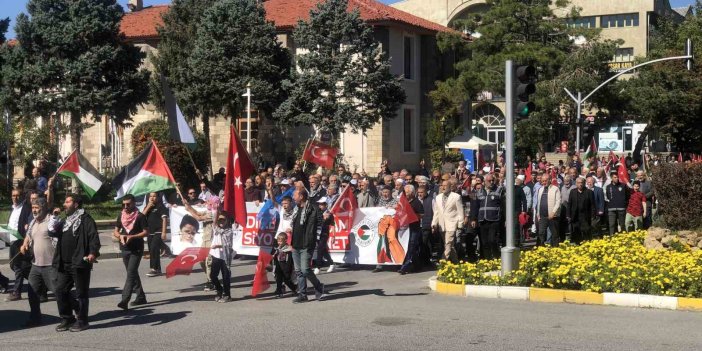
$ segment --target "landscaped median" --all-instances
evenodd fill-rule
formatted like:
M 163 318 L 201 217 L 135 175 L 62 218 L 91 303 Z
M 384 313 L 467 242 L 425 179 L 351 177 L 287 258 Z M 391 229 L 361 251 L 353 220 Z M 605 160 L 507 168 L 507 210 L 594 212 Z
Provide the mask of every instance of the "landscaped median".
M 590 241 L 578 246 L 566 243 L 556 248 L 542 247 L 523 253 L 518 270 L 504 276 L 493 273 L 499 270 L 500 260 L 481 261 L 476 264 L 462 262 L 458 264 L 442 261 L 437 276 L 430 281 L 430 287 L 439 293 L 457 296 L 512 299 L 545 302 L 564 302 L 582 304 L 598 304 L 634 307 L 694 310 L 702 310 L 702 251 L 682 243 L 667 250 L 649 250 L 643 246 L 646 231 L 636 231 Z

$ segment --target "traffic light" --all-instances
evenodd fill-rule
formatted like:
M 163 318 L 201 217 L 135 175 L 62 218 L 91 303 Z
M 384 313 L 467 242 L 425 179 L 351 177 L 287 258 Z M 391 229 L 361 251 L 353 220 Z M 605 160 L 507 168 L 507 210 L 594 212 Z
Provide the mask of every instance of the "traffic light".
M 530 95 L 534 94 L 536 90 L 536 69 L 530 65 L 516 66 L 514 77 L 516 78 L 516 85 L 514 91 L 516 104 L 515 109 L 516 119 L 518 120 L 528 118 L 529 114 L 535 110 L 536 106 L 530 99 Z
M 582 130 L 582 140 L 586 143 L 590 141 L 594 136 L 594 128 L 591 124 L 586 122 L 583 127 Z

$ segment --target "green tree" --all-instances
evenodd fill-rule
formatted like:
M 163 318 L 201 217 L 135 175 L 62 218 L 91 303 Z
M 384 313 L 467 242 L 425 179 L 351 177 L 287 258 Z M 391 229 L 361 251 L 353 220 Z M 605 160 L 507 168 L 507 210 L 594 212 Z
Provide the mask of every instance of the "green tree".
M 487 0 L 489 8 L 486 12 L 472 15 L 467 20 L 457 21 L 456 27 L 472 33 L 473 39 L 468 42 L 460 40 L 455 34 L 441 34 L 439 39 L 442 50 L 452 49 L 464 58 L 455 65 L 457 76 L 437 83 L 437 89 L 430 95 L 437 114 L 452 114 L 459 110 L 466 97 L 472 97 L 485 90 L 504 95 L 504 66 L 506 60 L 512 60 L 517 64 L 531 64 L 537 67 L 538 73 L 537 93 L 534 97 L 538 110 L 531 114 L 529 119 L 517 125 L 516 145 L 523 149 L 544 151 L 544 143 L 551 134 L 551 127 L 561 119 L 561 112 L 568 101 L 562 87 L 579 88 L 568 82 L 577 82 L 577 77 L 592 77 L 606 73 L 600 68 L 610 59 L 598 56 L 603 49 L 601 44 L 595 43 L 579 48 L 573 43 L 573 38 L 581 37 L 591 43 L 598 38 L 599 31 L 590 29 L 568 27 L 568 21 L 579 17 L 578 8 L 570 7 L 567 0 L 534 0 L 530 1 L 516 0 Z M 561 81 L 561 73 L 571 69 L 575 69 L 579 72 L 567 82 Z M 568 63 L 571 58 L 583 58 L 578 62 L 587 65 L 575 67 L 576 63 Z
M 81 120 L 85 117 L 96 121 L 106 115 L 121 125 L 128 124 L 138 105 L 146 101 L 149 72 L 139 69 L 144 56 L 139 49 L 125 42 L 120 30 L 120 22 L 124 13 L 122 7 L 113 0 L 30 0 L 27 4 L 27 14 L 22 13 L 17 18 L 16 30 L 18 43 L 11 51 L 10 58 L 14 63 L 11 69 L 5 70 L 9 87 L 13 93 L 17 109 L 23 118 L 45 117 L 53 113 L 57 115 L 68 115 L 72 149 L 80 149 L 82 131 L 88 125 Z
M 194 168 L 187 153 L 186 147 L 181 143 L 170 138 L 168 122 L 162 119 L 155 119 L 138 124 L 133 130 L 131 144 L 134 157 L 144 150 L 147 144 L 153 139 L 156 143 L 171 171 L 175 179 L 185 187 L 196 187 L 199 181 Z M 195 135 L 197 146 L 196 150 L 192 152 L 193 159 L 198 169 L 204 169 L 207 165 L 207 160 L 209 153 L 206 144 L 205 136 L 201 133 L 196 132 Z
M 286 98 L 280 82 L 289 75 L 291 59 L 289 51 L 283 48 L 277 40 L 275 27 L 273 23 L 266 21 L 266 14 L 262 4 L 255 0 L 220 0 L 205 11 L 197 33 L 197 41 L 188 60 L 189 69 L 193 73 L 192 88 L 189 94 L 189 103 L 195 105 L 206 115 L 223 115 L 233 117 L 239 115 L 245 105 L 242 96 L 249 82 L 256 107 L 264 113 L 269 113 Z
M 285 82 L 285 86 L 289 93 L 289 97 L 273 115 L 282 124 L 290 126 L 307 125 L 330 131 L 335 134 L 345 131 L 348 126 L 353 132 L 366 131 L 382 119 L 390 119 L 395 117 L 398 109 L 406 98 L 399 79 L 391 74 L 389 61 L 381 46 L 374 40 L 372 28 L 361 19 L 358 10 L 348 11 L 348 0 L 327 0 L 320 3 L 312 10 L 308 21 L 299 21 L 293 33 L 297 48 L 304 51 L 297 56 L 298 70 L 293 70 L 290 80 Z
M 683 61 L 675 60 L 653 64 L 642 68 L 636 77 L 619 83 L 619 88 L 623 90 L 623 95 L 630 101 L 627 112 L 635 116 L 640 122 L 650 124 L 639 139 L 634 155 L 638 157 L 645 138 L 652 129 L 657 129 L 663 137 L 667 136 L 678 149 L 684 152 L 698 152 L 702 150 L 702 135 L 699 131 L 699 122 L 702 115 L 702 68 L 696 64 L 691 71 L 687 70 Z M 668 18 L 662 18 L 651 35 L 649 56 L 640 60 L 645 60 L 684 55 L 685 43 L 688 37 L 693 41 L 693 47 L 702 47 L 702 2 L 696 0 L 694 14 L 689 16 L 682 23 L 676 23 Z

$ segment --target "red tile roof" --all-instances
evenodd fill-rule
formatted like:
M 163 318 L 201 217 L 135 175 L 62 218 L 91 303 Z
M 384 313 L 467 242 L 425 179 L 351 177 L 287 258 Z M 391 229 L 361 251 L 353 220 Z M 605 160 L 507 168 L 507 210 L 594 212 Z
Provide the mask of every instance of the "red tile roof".
M 452 29 L 410 14 L 378 2 L 374 0 L 349 0 L 349 9 L 359 9 L 362 18 L 371 24 L 388 23 L 394 23 L 406 25 L 430 32 L 450 32 Z M 169 9 L 169 5 L 154 5 L 135 12 L 126 13 L 122 20 L 121 29 L 128 39 L 158 38 L 157 27 L 163 25 L 162 14 Z M 277 29 L 289 29 L 294 27 L 298 20 L 307 20 L 309 16 L 309 11 L 317 5 L 321 0 L 268 0 L 263 3 L 267 13 L 267 19 L 275 23 Z
M 349 0 L 349 10 L 358 9 L 362 19 L 372 24 L 380 22 L 391 22 L 403 24 L 433 32 L 446 32 L 453 31 L 449 28 L 441 25 L 413 15 L 373 0 Z M 275 23 L 277 28 L 291 28 L 295 26 L 299 20 L 305 20 L 309 19 L 309 12 L 322 0 L 269 0 L 264 2 L 264 6 L 267 12 L 267 18 Z
M 123 17 L 120 26 L 121 31 L 125 34 L 128 39 L 143 39 L 158 38 L 157 28 L 163 25 L 162 15 L 169 9 L 169 5 L 153 5 L 155 6 L 146 7 L 139 11 L 126 13 Z

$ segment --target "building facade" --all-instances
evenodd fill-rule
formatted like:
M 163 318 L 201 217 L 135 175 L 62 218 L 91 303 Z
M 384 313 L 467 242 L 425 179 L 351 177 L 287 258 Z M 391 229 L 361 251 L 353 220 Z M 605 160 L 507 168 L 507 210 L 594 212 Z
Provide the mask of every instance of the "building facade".
M 672 9 L 668 0 L 607 1 L 603 0 L 571 0 L 567 9 L 560 9 L 554 14 L 565 17 L 573 6 L 580 9 L 580 17 L 569 21 L 571 26 L 601 29 L 601 36 L 605 39 L 622 39 L 623 43 L 617 50 L 610 63 L 610 67 L 613 72 L 620 72 L 634 66 L 634 58 L 648 55 L 650 33 L 654 31 L 658 19 L 663 16 L 670 16 L 681 22 L 687 14 L 692 12 L 690 7 Z M 457 20 L 466 19 L 470 15 L 487 11 L 489 8 L 485 0 L 404 0 L 391 5 L 396 8 L 443 25 L 455 26 Z M 505 105 L 504 98 L 490 92 L 483 92 L 474 97 L 470 114 L 471 128 L 476 136 L 497 144 L 499 149 L 503 147 L 505 132 Z M 639 136 L 646 125 L 628 121 L 624 124 L 609 126 L 598 134 L 600 147 L 612 145 L 613 151 L 623 153 L 633 151 Z M 555 128 L 553 139 L 548 142 L 548 151 L 563 151 L 567 144 L 563 144 L 562 140 L 567 140 L 567 131 Z M 624 79 L 629 74 L 623 74 Z
M 442 67 L 452 69 L 450 64 L 443 65 L 436 44 L 436 33 L 451 30 L 446 27 L 390 7 L 373 0 L 349 0 L 349 10 L 358 9 L 363 19 L 372 26 L 377 40 L 391 60 L 391 72 L 397 76 L 405 76 L 402 85 L 407 97 L 405 104 L 398 110 L 396 118 L 378 123 L 363 135 L 347 132 L 337 136 L 344 163 L 352 170 L 376 173 L 382 160 L 390 160 L 394 168 L 415 167 L 421 158 L 426 122 L 433 114 L 427 95 L 434 87 L 434 81 L 446 77 Z M 115 172 L 132 160 L 131 136 L 134 126 L 146 121 L 166 117 L 151 104 L 144 104 L 132 117 L 131 127 L 116 126 L 107 115 L 83 131 L 81 153 L 103 173 Z M 309 137 L 314 136 L 314 131 L 309 127 L 278 128 L 268 116 L 260 116 L 253 110 L 251 128 L 252 156 L 266 165 L 294 163 L 294 151 L 303 147 Z M 169 5 L 143 6 L 140 0 L 129 0 L 129 13 L 122 18 L 121 29 L 127 40 L 146 53 L 144 68 L 154 70 L 150 58 L 158 54 L 159 39 L 157 28 L 163 25 L 162 15 L 169 9 Z M 320 0 L 269 0 L 264 3 L 268 20 L 275 24 L 279 42 L 294 53 L 299 53 L 292 33 L 297 21 L 309 19 L 309 12 Z M 245 145 L 248 127 L 245 118 L 227 119 L 213 117 L 210 121 L 210 137 L 212 165 L 215 170 L 226 165 L 230 123 L 234 123 Z M 71 153 L 70 135 L 61 136 L 59 153 L 64 157 Z M 195 129 L 202 131 L 201 119 L 193 118 Z M 21 170 L 17 169 L 14 177 L 21 177 Z

